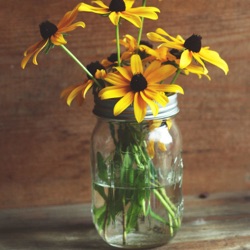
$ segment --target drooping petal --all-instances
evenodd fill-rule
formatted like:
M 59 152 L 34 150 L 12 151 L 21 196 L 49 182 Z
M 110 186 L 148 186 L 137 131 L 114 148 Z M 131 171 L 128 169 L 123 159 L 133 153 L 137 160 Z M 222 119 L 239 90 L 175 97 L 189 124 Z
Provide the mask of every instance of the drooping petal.
M 140 92 L 136 92 L 134 95 L 134 111 L 135 117 L 138 123 L 142 122 L 146 114 L 146 110 L 147 106 L 145 101 L 142 98 L 140 94 Z
M 163 93 L 162 95 L 161 93 L 156 91 L 152 89 L 145 89 L 144 92 L 145 95 L 150 98 L 154 100 L 162 106 L 164 107 L 168 103 L 168 99 L 166 95 Z
M 67 105 L 70 106 L 72 102 L 79 94 L 80 93 L 84 90 L 85 86 L 86 85 L 82 84 L 77 86 L 69 93 L 69 94 L 66 100 L 67 101 Z M 62 94 L 63 96 L 63 93 Z
M 215 52 L 217 51 L 210 50 L 207 48 L 201 48 L 200 52 L 199 53 L 200 58 L 218 67 L 223 70 L 225 74 L 227 74 L 229 70 L 227 63 L 220 57 L 219 53 Z
M 114 116 L 116 116 L 120 114 L 130 105 L 131 105 L 134 99 L 134 93 L 132 92 L 128 92 L 115 104 L 113 112 L 114 114 Z
M 64 37 L 61 33 L 56 32 L 55 34 L 50 37 L 50 41 L 55 45 L 59 45 L 58 46 L 63 44 L 67 44 L 67 42 Z
M 38 54 L 44 49 L 47 44 L 49 40 L 47 38 L 47 40 L 42 42 L 44 42 L 43 46 L 41 42 L 41 47 L 37 49 L 37 50 L 34 54 L 32 62 L 34 63 L 32 64 L 38 65 L 37 58 Z
M 120 12 L 112 12 L 109 14 L 109 18 L 112 23 L 116 26 L 119 24 L 120 16 Z
M 120 12 L 120 16 L 124 19 L 131 23 L 135 26 L 139 28 L 140 28 L 142 23 L 141 22 L 141 18 L 139 16 L 135 15 L 128 14 L 127 12 Z M 116 12 L 113 12 L 110 14 L 114 13 Z
M 179 67 L 182 69 L 186 68 L 187 66 L 191 64 L 193 56 L 193 52 L 188 50 L 189 49 L 187 49 L 183 51 L 181 55 Z
M 91 87 L 93 86 L 94 82 L 93 80 L 88 80 L 86 84 L 85 83 L 85 87 L 82 92 L 83 98 L 87 97 L 86 96 L 86 94 Z
M 139 55 L 137 54 L 136 54 L 132 56 L 131 59 L 131 68 L 133 75 L 139 74 L 143 74 L 143 67 L 141 59 Z
M 140 94 L 143 100 L 148 104 L 151 109 L 154 116 L 156 116 L 157 115 L 159 111 L 159 107 L 152 99 L 147 97 L 144 93 L 145 92 L 141 91 Z
M 208 71 L 204 63 L 201 59 L 199 55 L 199 53 L 192 53 L 194 59 L 200 64 L 201 64 L 204 69 L 204 72 L 208 73 Z
M 105 9 L 106 9 L 110 8 L 102 2 L 104 1 L 98 0 L 92 2 L 99 6 Z
M 29 47 L 24 53 L 24 57 L 21 62 L 21 66 L 23 70 L 26 66 L 26 65 L 32 56 L 36 54 L 36 57 L 35 58 L 37 57 L 38 53 L 42 52 L 41 51 L 46 45 L 48 41 L 49 40 L 44 41 L 45 40 L 40 41 Z M 36 58 L 35 61 L 36 66 L 37 64 Z

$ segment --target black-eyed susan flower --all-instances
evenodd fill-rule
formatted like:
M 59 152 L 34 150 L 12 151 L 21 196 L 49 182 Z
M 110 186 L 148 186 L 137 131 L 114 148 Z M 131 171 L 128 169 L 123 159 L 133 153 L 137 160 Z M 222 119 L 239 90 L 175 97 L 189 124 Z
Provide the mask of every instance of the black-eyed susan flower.
M 158 19 L 157 11 L 158 12 L 160 12 L 159 8 L 146 6 L 136 7 L 132 8 L 135 1 L 136 0 L 111 0 L 109 7 L 100 0 L 97 0 L 92 2 L 98 6 L 98 7 L 93 6 L 83 3 L 80 4 L 79 11 L 81 11 L 90 12 L 102 15 L 109 16 L 110 21 L 115 25 L 117 26 L 119 22 L 120 18 L 122 18 L 128 21 L 137 27 L 141 27 L 142 22 L 140 17 L 148 18 L 154 20 Z
M 202 47 L 201 41 L 202 37 L 198 35 L 191 35 L 188 39 L 184 40 L 179 34 L 176 38 L 169 35 L 167 32 L 160 28 L 158 28 L 155 32 L 151 32 L 147 34 L 148 38 L 152 41 L 159 42 L 163 43 L 159 46 L 165 46 L 170 49 L 175 49 L 181 51 L 181 54 L 179 64 L 180 69 L 188 68 L 186 67 L 191 64 L 193 59 L 197 62 L 203 67 L 206 72 L 207 70 L 203 61 L 205 61 L 214 65 L 221 69 L 227 74 L 229 69 L 227 64 L 220 56 L 217 52 L 209 49 L 209 47 Z
M 168 96 L 164 93 L 183 93 L 183 89 L 179 86 L 174 84 L 161 84 L 162 81 L 175 73 L 176 69 L 173 65 L 161 65 L 161 62 L 157 61 L 152 62 L 144 71 L 140 56 L 136 54 L 131 57 L 130 66 L 124 67 L 116 67 L 117 72 L 107 74 L 107 76 L 104 80 L 114 86 L 108 86 L 102 89 L 99 93 L 99 95 L 102 100 L 116 98 L 120 98 L 115 105 L 113 111 L 114 115 L 116 116 L 120 114 L 129 106 L 133 103 L 134 109 L 134 114 L 137 122 L 142 122 L 146 114 L 147 105 L 150 107 L 154 116 L 158 115 L 159 109 L 159 105 L 164 106 L 168 103 Z
M 146 54 L 144 55 L 140 52 L 144 50 L 141 50 L 140 47 L 142 46 L 146 46 L 152 49 L 153 45 L 146 41 L 142 40 L 139 42 L 139 46 L 138 43 L 138 41 L 132 36 L 128 34 L 127 34 L 125 35 L 124 35 L 123 39 L 120 39 L 120 44 L 125 47 L 125 51 L 122 53 L 121 58 L 122 62 L 124 60 L 129 60 L 133 54 L 138 53 L 140 54 L 141 58 L 144 58 Z
M 166 47 L 162 46 L 155 49 L 153 49 L 145 45 L 141 45 L 139 50 L 145 51 L 149 56 L 143 61 L 149 61 L 158 60 L 162 63 L 170 63 L 174 65 L 176 65 L 177 68 L 180 63 L 180 59 L 181 53 L 175 51 L 175 49 L 170 50 Z M 202 75 L 204 75 L 209 79 L 211 78 L 207 75 L 208 71 L 201 66 L 190 63 L 186 68 L 182 69 L 184 73 L 184 74 L 188 75 L 190 73 L 196 74 L 200 79 Z
M 83 102 L 89 89 L 93 87 L 95 83 L 94 79 L 91 79 L 87 74 L 87 79 L 82 83 L 71 86 L 63 90 L 61 94 L 61 98 L 65 99 L 68 105 L 70 106 L 73 100 L 75 99 L 80 106 Z M 87 70 L 94 76 L 97 81 L 106 77 L 106 72 L 104 66 L 97 61 L 98 62 L 89 63 L 91 64 L 87 65 Z M 95 86 L 98 87 L 100 86 Z
M 40 41 L 29 47 L 24 53 L 24 57 L 21 63 L 21 67 L 24 69 L 26 65 L 32 56 L 33 56 L 33 62 L 36 66 L 37 64 L 37 57 L 40 52 L 44 49 L 47 51 L 55 45 L 63 45 L 67 43 L 67 42 L 64 37 L 66 33 L 74 30 L 78 27 L 82 27 L 83 28 L 85 27 L 85 23 L 81 21 L 74 23 L 73 23 L 76 18 L 78 13 L 78 9 L 79 5 L 77 5 L 73 10 L 66 13 L 58 24 L 56 25 L 48 21 L 46 21 L 40 24 L 40 32 L 43 39 Z

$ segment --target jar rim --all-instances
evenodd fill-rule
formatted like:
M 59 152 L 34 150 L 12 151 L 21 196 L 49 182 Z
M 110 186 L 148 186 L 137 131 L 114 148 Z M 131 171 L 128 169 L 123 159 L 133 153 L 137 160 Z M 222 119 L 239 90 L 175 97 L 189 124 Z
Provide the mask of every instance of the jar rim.
M 95 103 L 94 107 L 93 112 L 95 115 L 101 118 L 105 118 L 114 120 L 125 121 L 135 121 L 134 110 L 133 106 L 131 105 L 120 114 L 118 116 L 114 116 L 113 112 L 113 108 L 116 103 L 119 100 L 115 99 L 102 100 L 98 98 L 95 98 Z M 172 117 L 179 113 L 178 100 L 178 96 L 176 93 L 169 96 L 168 97 L 169 101 L 166 106 L 162 107 L 164 106 L 159 105 L 159 111 L 157 116 L 154 116 L 152 111 L 148 105 L 146 113 L 144 120 L 160 120 Z

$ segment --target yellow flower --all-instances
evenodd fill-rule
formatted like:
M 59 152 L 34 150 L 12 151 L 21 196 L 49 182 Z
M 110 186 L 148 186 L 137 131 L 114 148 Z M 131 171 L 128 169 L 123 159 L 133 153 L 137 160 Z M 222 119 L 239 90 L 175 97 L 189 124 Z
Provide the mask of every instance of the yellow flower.
M 175 56 L 173 52 L 172 54 L 173 48 L 170 52 L 169 49 L 166 47 L 162 46 L 155 49 L 153 49 L 145 45 L 141 45 L 140 47 L 140 51 L 141 50 L 152 56 L 147 57 L 144 61 L 149 61 L 158 60 L 162 63 L 169 63 L 176 64 L 177 68 L 179 64 L 180 63 L 180 59 Z M 206 69 L 205 69 L 201 66 L 190 64 L 184 70 L 183 68 L 183 72 L 187 75 L 190 73 L 197 74 L 200 79 L 202 75 L 204 75 L 209 79 L 211 78 L 206 74 L 208 73 Z
M 142 22 L 140 17 L 148 18 L 154 20 L 158 19 L 158 15 L 155 13 L 160 11 L 158 8 L 154 7 L 137 7 L 133 8 L 133 3 L 134 5 L 135 0 L 111 0 L 109 7 L 100 0 L 95 0 L 97 1 L 93 1 L 98 7 L 93 6 L 83 3 L 80 4 L 79 11 L 81 11 L 90 12 L 102 15 L 108 15 L 112 23 L 117 26 L 119 22 L 120 18 L 122 18 L 130 22 L 137 27 L 141 27 Z
M 173 65 L 164 65 L 163 67 L 159 61 L 152 62 L 144 71 L 141 59 L 139 55 L 135 54 L 131 58 L 130 66 L 124 67 L 116 67 L 117 72 L 107 74 L 107 78 L 103 79 L 113 85 L 103 88 L 99 93 L 100 98 L 103 100 L 105 99 L 120 98 L 114 107 L 113 113 L 116 116 L 120 114 L 129 106 L 133 103 L 135 117 L 138 123 L 142 121 L 146 114 L 147 104 L 151 109 L 155 117 L 159 113 L 159 108 L 158 104 L 165 107 L 168 102 L 168 98 L 165 94 L 165 92 L 170 93 L 177 93 L 175 92 L 183 93 L 183 89 L 179 85 L 162 84 L 160 83 L 168 77 L 175 73 L 176 69 Z
M 61 96 L 61 98 L 65 99 L 68 105 L 70 106 L 73 100 L 76 98 L 78 105 L 81 105 L 83 102 L 85 98 L 86 94 L 90 88 L 95 84 L 94 79 L 86 79 L 83 83 L 70 86 L 62 91 Z M 102 79 L 106 77 L 106 72 L 103 66 L 103 65 L 98 62 L 93 62 L 95 63 L 90 63 L 87 67 L 87 68 L 91 74 L 95 76 L 95 79 Z
M 40 24 L 40 32 L 43 39 L 40 41 L 29 47 L 24 53 L 24 57 L 21 63 L 21 67 L 24 69 L 26 65 L 32 56 L 33 56 L 33 62 L 36 66 L 37 64 L 37 57 L 40 52 L 44 49 L 48 50 L 55 45 L 63 45 L 67 43 L 67 42 L 64 37 L 64 34 L 70 31 L 72 31 L 78 27 L 82 27 L 83 28 L 85 27 L 85 23 L 80 21 L 72 24 L 72 23 L 76 18 L 78 13 L 78 9 L 79 5 L 78 5 L 71 11 L 67 12 L 58 24 L 56 25 L 48 21 L 46 21 Z
M 227 74 L 229 69 L 227 64 L 220 56 L 217 52 L 209 49 L 209 47 L 202 47 L 201 41 L 202 37 L 197 35 L 193 35 L 189 37 L 189 38 L 185 40 L 179 35 L 175 38 L 171 36 L 166 32 L 162 29 L 158 28 L 155 32 L 151 32 L 147 34 L 148 38 L 152 41 L 159 42 L 163 43 L 159 46 L 164 46 L 170 49 L 174 49 L 178 50 L 182 52 L 180 58 L 179 67 L 182 69 L 187 68 L 191 64 L 193 59 L 201 65 L 207 73 L 207 70 L 203 61 L 206 61 L 220 68 Z

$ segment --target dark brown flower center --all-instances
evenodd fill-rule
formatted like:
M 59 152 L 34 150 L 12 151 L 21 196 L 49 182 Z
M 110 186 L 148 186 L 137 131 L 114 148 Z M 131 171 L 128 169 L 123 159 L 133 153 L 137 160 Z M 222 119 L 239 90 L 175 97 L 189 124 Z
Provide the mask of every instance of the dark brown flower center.
M 131 89 L 135 92 L 144 91 L 142 90 L 146 89 L 148 84 L 147 81 L 144 76 L 140 73 L 139 74 L 133 75 L 133 76 L 130 83 Z
M 117 61 L 118 60 L 117 53 L 113 53 L 106 59 L 110 62 L 114 62 L 113 63 Z
M 94 76 L 95 76 L 96 71 L 99 70 L 104 69 L 105 71 L 105 69 L 101 63 L 97 61 L 95 62 L 93 62 L 87 65 L 86 67 L 90 73 Z M 89 79 L 91 78 L 87 75 L 87 76 Z
M 126 6 L 124 1 L 122 0 L 112 0 L 109 6 L 109 11 L 114 12 L 119 12 L 124 11 L 126 10 Z
M 45 40 L 49 38 L 56 33 L 58 29 L 57 26 L 52 23 L 48 21 L 46 21 L 44 22 L 39 25 L 40 29 L 40 33 L 43 39 Z
M 192 36 L 191 36 L 187 39 L 186 40 L 184 44 L 184 47 L 189 50 L 193 52 L 194 52 L 198 53 L 201 49 L 201 41 L 202 37 L 198 35 L 193 34 Z

